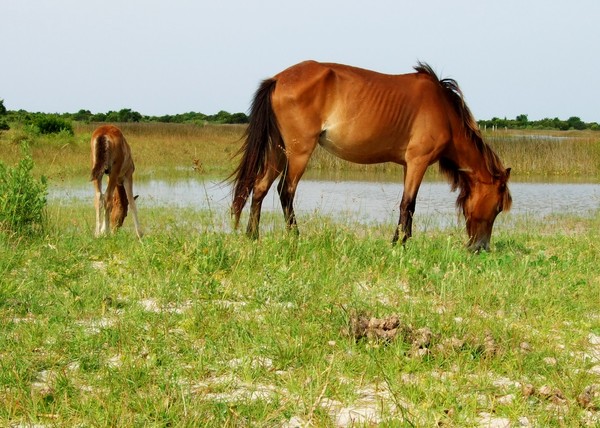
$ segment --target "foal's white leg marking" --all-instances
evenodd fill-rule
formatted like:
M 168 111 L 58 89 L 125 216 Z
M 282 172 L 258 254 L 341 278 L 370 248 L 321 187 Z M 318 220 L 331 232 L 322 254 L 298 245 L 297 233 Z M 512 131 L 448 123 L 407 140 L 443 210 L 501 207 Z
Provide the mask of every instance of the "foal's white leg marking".
M 107 199 L 108 193 L 105 193 L 102 198 L 103 204 L 103 210 L 102 208 L 103 217 L 101 223 L 101 229 L 100 231 L 101 235 L 105 235 L 109 229 L 109 223 L 110 213 L 108 212 L 108 208 Z
M 104 206 L 104 216 L 101 229 L 101 234 L 106 234 L 110 229 L 109 223 L 113 206 L 113 196 L 115 191 L 117 191 L 115 181 L 111 180 L 109 175 L 106 191 L 103 196 Z
M 104 206 L 103 201 L 103 196 L 101 192 L 96 192 L 95 197 L 96 219 L 95 236 L 100 236 L 101 232 L 101 217 L 103 213 Z
M 101 226 L 102 216 L 104 212 L 104 196 L 102 193 L 102 184 L 101 180 L 94 180 L 95 194 L 94 201 L 96 216 L 96 220 L 95 235 L 96 237 L 100 236 L 103 232 Z
M 132 185 L 132 179 L 125 177 L 123 182 L 127 197 L 129 205 L 129 209 L 133 215 L 133 219 L 136 233 L 138 238 L 142 238 L 143 234 L 141 230 L 138 218 L 137 209 L 135 198 L 133 194 Z

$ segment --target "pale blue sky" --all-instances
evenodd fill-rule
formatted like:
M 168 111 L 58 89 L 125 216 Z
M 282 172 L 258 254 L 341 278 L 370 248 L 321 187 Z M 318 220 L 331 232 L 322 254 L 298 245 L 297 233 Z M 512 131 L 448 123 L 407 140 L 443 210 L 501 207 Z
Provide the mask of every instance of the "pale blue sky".
M 345 0 L 258 0 L 254 1 L 140 0 L 2 0 L 0 7 L 0 38 L 1 42 L 0 95 L 8 109 L 62 113 L 88 109 L 95 113 L 129 108 L 147 115 L 177 114 L 192 111 L 214 114 L 220 110 L 246 112 L 259 81 L 305 59 L 344 63 L 393 74 L 410 72 L 418 60 L 428 62 L 440 75 L 457 79 L 477 120 L 528 114 L 530 119 L 577 116 L 588 122 L 600 122 L 600 2 L 596 0 L 507 0 L 501 1 L 395 0 L 367 1 Z

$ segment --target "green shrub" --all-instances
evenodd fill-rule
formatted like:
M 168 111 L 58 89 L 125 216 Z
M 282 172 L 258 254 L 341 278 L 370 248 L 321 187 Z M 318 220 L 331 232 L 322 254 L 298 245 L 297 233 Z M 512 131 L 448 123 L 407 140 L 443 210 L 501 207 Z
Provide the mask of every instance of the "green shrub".
M 63 132 L 65 132 L 71 135 L 74 135 L 72 124 L 68 121 L 59 117 L 51 115 L 42 115 L 35 118 L 34 124 L 37 128 L 41 134 L 57 134 Z
M 29 150 L 25 148 L 23 157 L 14 168 L 6 166 L 0 161 L 0 230 L 18 233 L 27 233 L 38 232 L 44 229 L 45 219 L 45 209 L 47 201 L 47 180 L 44 175 L 38 180 L 34 179 L 31 173 L 34 163 Z

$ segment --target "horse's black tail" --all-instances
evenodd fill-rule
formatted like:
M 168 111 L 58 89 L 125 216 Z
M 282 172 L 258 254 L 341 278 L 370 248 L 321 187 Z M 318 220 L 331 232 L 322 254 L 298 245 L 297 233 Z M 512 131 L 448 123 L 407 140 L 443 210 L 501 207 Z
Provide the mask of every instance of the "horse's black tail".
M 103 175 L 106 171 L 108 167 L 109 160 L 110 154 L 110 145 L 108 139 L 105 135 L 99 135 L 92 143 L 92 150 L 93 162 L 90 181 L 95 180 L 101 179 Z
M 241 213 L 253 188 L 257 178 L 262 176 L 266 172 L 268 152 L 275 146 L 281 144 L 281 136 L 273 110 L 271 100 L 272 93 L 275 88 L 276 80 L 271 78 L 263 81 L 256 93 L 253 100 L 250 113 L 250 122 L 245 134 L 245 141 L 236 155 L 242 155 L 241 162 L 229 178 L 233 177 L 233 201 L 231 211 L 235 221 L 235 227 L 238 226 Z

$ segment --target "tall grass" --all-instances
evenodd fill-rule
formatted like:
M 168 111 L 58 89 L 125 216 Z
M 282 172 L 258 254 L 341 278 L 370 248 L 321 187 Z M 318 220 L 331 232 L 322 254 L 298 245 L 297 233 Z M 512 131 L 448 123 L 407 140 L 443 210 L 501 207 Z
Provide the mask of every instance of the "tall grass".
M 512 171 L 518 178 L 525 179 L 531 178 L 536 179 L 590 179 L 596 182 L 600 177 L 600 133 L 588 131 L 579 132 L 575 131 L 568 132 L 548 131 L 498 131 L 484 133 L 485 140 L 498 152 L 505 165 L 513 167 Z
M 209 125 L 203 126 L 188 124 L 156 124 L 150 123 L 134 124 L 117 124 L 122 130 L 131 147 L 136 169 L 134 180 L 152 178 L 160 176 L 164 179 L 196 176 L 225 178 L 235 167 L 234 154 L 241 144 L 244 127 L 240 125 Z M 44 174 L 53 182 L 76 179 L 88 179 L 91 167 L 90 152 L 90 138 L 98 124 L 76 124 L 74 128 L 75 136 L 63 134 L 51 135 L 39 135 L 31 132 L 26 127 L 13 126 L 10 131 L 0 133 L 0 159 L 15 163 L 20 158 L 20 143 L 26 143 L 30 145 L 35 163 L 34 175 Z
M 134 159 L 136 163 L 136 176 L 140 178 L 146 178 L 158 175 L 165 177 L 175 177 L 193 174 L 197 174 L 213 176 L 222 176 L 230 173 L 235 168 L 233 156 L 241 144 L 241 138 L 245 129 L 244 125 L 206 125 L 202 126 L 193 124 L 129 123 L 119 125 L 132 148 Z M 77 128 L 85 135 L 92 133 L 95 125 L 81 125 Z
M 233 171 L 239 159 L 234 157 L 241 144 L 245 127 L 241 125 L 212 125 L 141 123 L 119 124 L 131 146 L 136 166 L 136 179 L 142 179 L 160 176 L 166 179 L 199 176 L 224 179 Z M 512 177 L 523 180 L 552 178 L 574 180 L 591 180 L 596 181 L 600 179 L 600 133 L 591 131 L 571 131 L 567 132 L 545 131 L 487 131 L 483 137 L 497 152 L 506 166 L 512 167 Z M 75 135 L 34 135 L 23 127 L 13 126 L 11 130 L 0 134 L 0 160 L 16 162 L 20 155 L 19 144 L 24 141 L 30 145 L 36 166 L 34 172 L 39 175 L 44 174 L 53 180 L 59 180 L 88 177 L 90 165 L 89 140 L 97 124 L 75 124 Z M 314 174 L 356 173 L 357 177 L 362 176 L 375 179 L 392 177 L 401 180 L 402 168 L 395 164 L 363 165 L 353 164 L 342 160 L 317 147 L 309 163 L 309 171 Z M 428 178 L 441 178 L 437 172 L 437 167 L 429 168 Z

